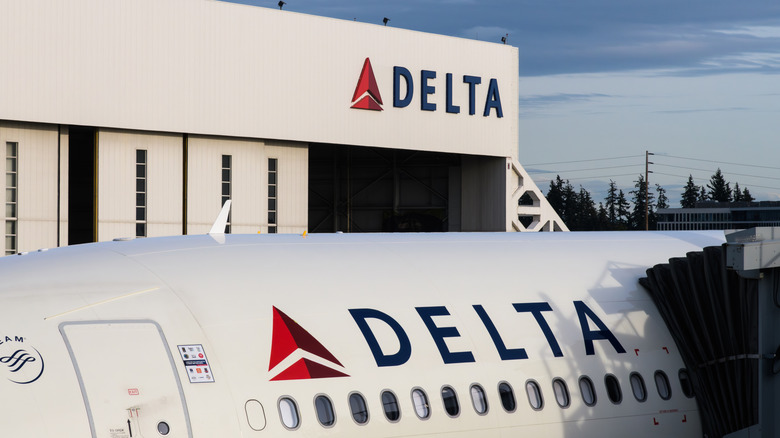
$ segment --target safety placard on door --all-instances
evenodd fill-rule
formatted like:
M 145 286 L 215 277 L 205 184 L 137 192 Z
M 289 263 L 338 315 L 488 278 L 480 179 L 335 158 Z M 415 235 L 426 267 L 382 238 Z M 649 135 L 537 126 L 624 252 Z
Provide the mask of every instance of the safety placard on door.
M 213 374 L 204 350 L 201 344 L 195 344 L 191 345 L 178 345 L 178 350 L 182 358 L 190 383 L 205 383 L 214 382 Z

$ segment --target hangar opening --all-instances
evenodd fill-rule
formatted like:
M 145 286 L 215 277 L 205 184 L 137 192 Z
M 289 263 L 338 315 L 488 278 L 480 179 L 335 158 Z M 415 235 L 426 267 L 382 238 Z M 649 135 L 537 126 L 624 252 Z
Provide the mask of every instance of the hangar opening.
M 459 224 L 459 194 L 461 161 L 459 155 L 453 154 L 393 149 L 316 144 L 309 148 L 309 232 L 441 232 L 448 231 Z
M 502 157 L 490 157 L 423 151 L 322 144 L 312 144 L 309 149 L 309 173 L 308 220 L 309 232 L 435 232 L 458 231 L 503 231 L 505 226 L 503 214 L 506 192 L 505 167 L 506 160 Z

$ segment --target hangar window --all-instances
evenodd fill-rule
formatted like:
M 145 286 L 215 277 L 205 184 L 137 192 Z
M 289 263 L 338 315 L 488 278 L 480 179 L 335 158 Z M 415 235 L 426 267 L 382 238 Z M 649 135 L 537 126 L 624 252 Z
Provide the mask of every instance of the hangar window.
M 671 389 L 668 377 L 663 371 L 659 370 L 655 372 L 654 377 L 658 392 L 660 397 L 664 400 L 669 400 L 671 397 Z
M 481 415 L 486 414 L 488 410 L 488 404 L 485 392 L 483 388 L 477 384 L 473 384 L 470 389 L 471 397 L 473 406 L 476 412 Z
M 353 419 L 356 423 L 361 425 L 367 423 L 369 418 L 367 405 L 365 399 L 361 394 L 357 393 L 352 393 L 349 397 L 349 402 L 351 414 Z
M 277 233 L 277 175 L 278 158 L 269 158 L 268 161 L 268 233 Z
M 683 393 L 688 399 L 694 397 L 694 391 L 691 379 L 687 369 L 679 369 L 678 375 Z
M 568 389 L 566 384 L 563 379 L 559 378 L 555 378 L 552 383 L 554 394 L 557 402 L 561 408 L 567 408 L 570 404 L 570 397 Z
M 459 414 L 459 405 L 456 392 L 453 388 L 449 386 L 444 386 L 441 391 L 442 399 L 444 404 L 445 410 L 449 416 L 454 417 Z
M 533 380 L 529 380 L 526 384 L 526 390 L 529 402 L 531 406 L 534 410 L 541 410 L 543 407 L 543 399 L 542 395 L 541 390 L 537 382 Z
M 18 183 L 17 176 L 18 154 L 18 143 L 12 142 L 7 142 L 6 147 L 6 189 L 5 236 L 5 255 L 15 254 L 18 250 L 17 245 L 17 195 Z
M 332 426 L 335 422 L 335 415 L 332 403 L 328 396 L 320 395 L 315 398 L 315 408 L 317 415 L 318 420 L 322 426 L 328 427 Z
M 221 166 L 222 164 L 221 173 L 221 205 L 224 205 L 226 201 L 230 200 L 232 195 L 232 155 L 222 155 Z M 225 233 L 231 233 L 231 221 L 232 213 L 229 212 Z
M 280 399 L 278 404 L 280 416 L 284 427 L 291 430 L 299 427 L 300 423 L 300 419 L 296 403 L 291 397 L 284 397 Z
M 147 151 L 139 148 L 136 152 L 136 175 L 135 179 L 136 199 L 136 237 L 147 237 Z
M 511 386 L 506 382 L 501 382 L 498 387 L 499 394 L 503 408 L 508 412 L 513 412 L 516 407 L 516 402 L 513 390 Z
M 423 390 L 419 388 L 415 388 L 412 392 L 412 400 L 416 415 L 421 419 L 427 419 L 430 415 L 430 408 L 427 396 Z
M 622 392 L 619 381 L 615 376 L 611 374 L 607 374 L 605 377 L 605 385 L 607 392 L 608 397 L 610 401 L 614 404 L 619 404 L 622 400 Z
M 586 376 L 582 376 L 579 380 L 579 385 L 583 401 L 587 406 L 594 406 L 597 401 L 595 390 L 593 383 L 590 378 Z
M 388 421 L 395 422 L 399 420 L 400 416 L 400 410 L 397 399 L 396 395 L 391 391 L 387 390 L 382 392 L 381 397 L 382 402 L 385 415 Z
M 635 372 L 630 374 L 630 383 L 633 394 L 637 401 L 642 402 L 646 401 L 647 397 L 646 387 L 642 376 L 638 373 Z

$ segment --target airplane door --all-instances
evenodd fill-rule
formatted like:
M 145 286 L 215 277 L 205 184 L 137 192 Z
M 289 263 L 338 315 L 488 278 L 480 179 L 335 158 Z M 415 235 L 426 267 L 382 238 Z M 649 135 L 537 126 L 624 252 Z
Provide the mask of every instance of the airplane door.
M 156 322 L 149 320 L 132 321 L 103 321 L 65 322 L 59 327 L 69 351 L 81 388 L 93 438 L 150 438 L 162 436 L 171 438 L 192 437 L 188 412 L 181 384 L 175 364 L 161 328 Z

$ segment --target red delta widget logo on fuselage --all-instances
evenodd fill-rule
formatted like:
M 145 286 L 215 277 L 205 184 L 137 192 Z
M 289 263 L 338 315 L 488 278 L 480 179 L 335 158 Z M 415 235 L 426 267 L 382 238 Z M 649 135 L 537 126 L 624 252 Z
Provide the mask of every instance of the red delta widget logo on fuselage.
M 330 364 L 325 365 L 307 358 L 302 357 L 276 374 L 271 381 L 342 377 L 348 377 L 338 359 L 303 327 L 277 308 L 273 306 L 273 330 L 269 372 L 289 357 L 306 352 Z M 384 312 L 370 308 L 347 309 L 365 340 L 378 367 L 402 366 L 411 358 L 412 344 L 406 331 L 396 319 Z M 445 342 L 446 338 L 456 338 L 462 336 L 457 327 L 437 323 L 433 318 L 451 315 L 446 306 L 414 307 L 438 349 L 444 364 L 477 362 L 471 351 L 451 351 Z M 594 312 L 582 301 L 573 301 L 581 330 L 585 355 L 595 355 L 594 341 L 607 341 L 617 353 L 626 353 L 625 349 L 614 335 Z M 544 313 L 554 311 L 548 302 L 512 303 L 518 314 L 529 314 L 534 318 L 554 357 L 564 357 L 559 344 L 546 319 Z M 501 360 L 521 360 L 530 358 L 524 348 L 507 348 L 502 335 L 482 305 L 472 305 L 492 341 Z M 389 327 L 397 338 L 398 352 L 389 353 L 384 351 L 367 320 L 374 320 Z
M 366 57 L 352 99 L 351 108 L 378 111 L 383 111 L 383 102 L 370 60 Z M 393 66 L 393 107 L 398 108 L 405 108 L 409 106 L 414 95 L 415 83 L 413 76 L 409 69 L 401 66 Z M 437 111 L 437 104 L 431 101 L 431 97 L 436 93 L 436 84 L 437 72 L 430 70 L 420 70 L 420 95 L 421 111 Z M 490 78 L 488 84 L 484 107 L 482 114 L 487 118 L 492 112 L 499 118 L 503 117 L 499 88 L 497 79 Z M 482 77 L 469 75 L 462 75 L 462 86 L 468 89 L 468 115 L 476 115 L 477 91 L 482 82 Z M 460 114 L 461 108 L 453 100 L 453 89 L 456 85 L 453 73 L 445 73 L 445 109 L 447 113 Z

